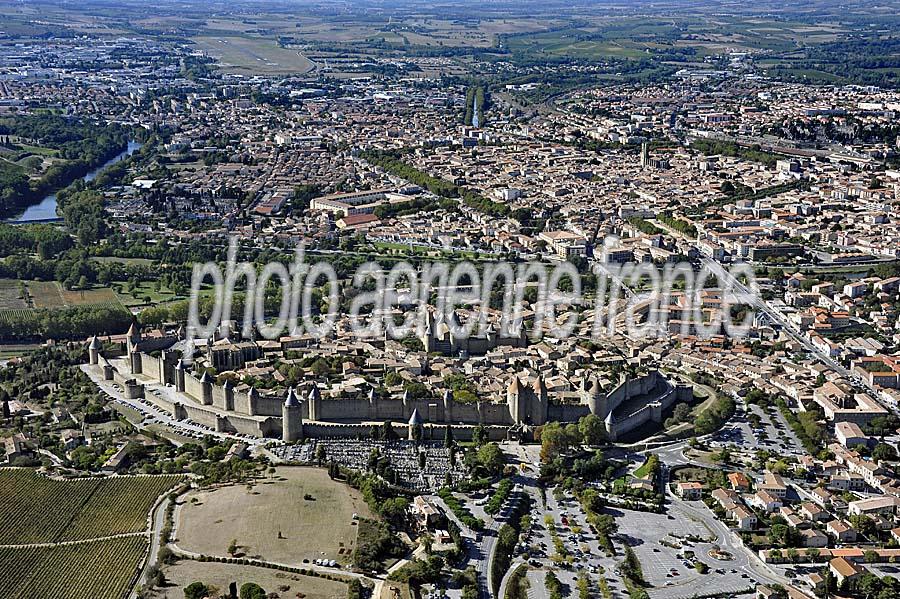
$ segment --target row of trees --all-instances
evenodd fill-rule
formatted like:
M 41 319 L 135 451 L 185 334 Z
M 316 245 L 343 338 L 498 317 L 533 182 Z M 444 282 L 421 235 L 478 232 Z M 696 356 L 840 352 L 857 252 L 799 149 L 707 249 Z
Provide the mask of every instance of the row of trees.
M 489 215 L 498 216 L 507 216 L 510 211 L 508 205 L 490 200 L 477 194 L 470 190 L 440 178 L 432 176 L 402 161 L 402 153 L 385 151 L 367 151 L 360 154 L 364 160 L 393 174 L 426 189 L 435 195 L 450 199 L 458 198 L 469 207 Z
M 0 322 L 0 338 L 16 340 L 47 339 L 84 339 L 93 335 L 119 334 L 126 330 L 132 321 L 132 315 L 120 305 L 98 305 L 94 304 L 60 309 L 18 310 L 7 312 Z

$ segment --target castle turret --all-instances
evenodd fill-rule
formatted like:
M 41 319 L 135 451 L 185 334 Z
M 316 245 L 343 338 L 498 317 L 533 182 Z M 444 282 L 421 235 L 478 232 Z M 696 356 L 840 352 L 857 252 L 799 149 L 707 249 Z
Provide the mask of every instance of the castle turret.
M 377 393 L 374 387 L 370 387 L 367 397 L 369 406 L 369 418 L 372 419 L 377 418 L 378 408 L 378 398 Z
M 289 388 L 286 399 L 282 407 L 282 441 L 289 443 L 297 441 L 302 438 L 302 422 L 301 405 L 293 388 Z
M 208 372 L 204 371 L 199 382 L 201 383 L 202 389 L 202 394 L 201 401 L 203 405 L 213 405 L 212 391 L 213 381 Z
M 183 360 L 179 360 L 175 367 L 175 388 L 177 392 L 185 393 L 185 368 Z
M 142 374 L 142 360 L 140 352 L 139 352 L 136 347 L 131 350 L 129 355 L 130 359 L 131 371 L 132 374 Z
M 408 440 L 417 440 L 422 438 L 421 434 L 423 425 L 423 421 L 419 413 L 417 408 L 414 408 L 408 422 Z
M 307 399 L 308 407 L 308 418 L 310 421 L 314 421 L 318 420 L 319 410 L 321 398 L 320 392 L 317 386 L 314 384 L 310 391 Z
M 231 379 L 226 379 L 223 385 L 224 409 L 228 411 L 234 411 L 234 384 Z
M 248 414 L 251 416 L 257 415 L 258 411 L 259 392 L 254 388 L 256 387 L 251 387 L 247 393 L 248 405 Z
M 542 425 L 546 423 L 548 415 L 548 408 L 549 404 L 548 391 L 543 378 L 540 374 L 533 385 L 532 389 L 534 396 L 532 402 L 532 408 L 529 412 L 531 424 L 536 425 Z
M 449 389 L 445 389 L 443 396 L 444 419 L 446 423 L 451 423 L 453 419 L 453 406 L 454 400 L 452 391 Z
M 95 334 L 90 342 L 89 349 L 89 363 L 92 365 L 99 365 L 99 360 L 100 352 L 102 349 L 102 345 L 97 336 Z
M 427 354 L 434 351 L 434 324 L 431 312 L 426 305 L 423 326 L 423 333 L 421 340 L 423 344 L 424 350 Z
M 608 413 L 606 395 L 601 388 L 598 377 L 594 377 L 591 385 L 587 393 L 587 403 L 591 414 L 599 417 L 605 419 Z
M 526 400 L 526 391 L 518 376 L 514 376 L 507 388 L 507 402 L 510 415 L 513 423 L 517 424 L 521 423 L 525 416 L 526 412 L 524 403 Z
M 607 433 L 607 439 L 610 441 L 616 441 L 616 433 L 617 429 L 616 424 L 616 420 L 614 414 L 612 410 L 610 410 L 606 417 L 604 422 Z
M 126 337 L 127 352 L 130 354 L 136 349 L 141 340 L 141 333 L 136 320 L 133 320 Z

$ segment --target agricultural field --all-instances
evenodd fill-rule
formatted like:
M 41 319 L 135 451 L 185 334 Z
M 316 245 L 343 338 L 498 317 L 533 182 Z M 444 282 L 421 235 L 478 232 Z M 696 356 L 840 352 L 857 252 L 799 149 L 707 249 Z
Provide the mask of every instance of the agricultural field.
M 120 303 L 114 291 L 110 288 L 98 288 L 82 290 L 64 290 L 57 281 L 24 281 L 28 296 L 33 304 L 33 308 L 42 309 L 52 309 L 85 305 L 116 305 Z M 18 288 L 20 281 L 6 279 L 0 281 L 0 310 L 26 310 L 28 307 Z M 17 294 L 20 298 L 18 305 L 12 305 L 11 299 L 3 300 Z
M 117 304 L 119 300 L 111 288 L 101 288 L 82 290 L 65 290 L 56 281 L 29 281 L 27 284 L 29 293 L 33 299 L 35 308 L 56 308 L 68 306 L 95 304 Z
M 29 281 L 26 283 L 30 295 L 33 299 L 35 308 L 60 308 L 66 305 L 61 292 L 59 284 L 54 281 Z
M 299 593 L 306 599 L 345 599 L 347 595 L 347 585 L 341 582 L 316 577 L 306 576 L 260 567 L 183 560 L 164 568 L 164 573 L 171 586 L 155 590 L 151 597 L 162 599 L 173 596 L 172 590 L 184 587 L 194 581 L 201 581 L 208 585 L 213 585 L 226 591 L 230 582 L 237 582 L 238 587 L 247 582 L 254 582 L 268 592 L 277 592 L 283 597 L 293 597 Z
M 111 288 L 104 287 L 84 290 L 71 290 L 59 289 L 65 305 L 70 306 L 92 304 L 118 304 L 118 298 Z
M 209 555 L 226 556 L 230 541 L 234 538 L 242 555 L 301 566 L 303 559 L 326 558 L 348 562 L 356 541 L 357 527 L 352 519 L 354 513 L 366 518 L 374 517 L 358 492 L 342 483 L 331 480 L 324 469 L 283 467 L 278 469 L 274 479 L 256 484 L 250 491 L 244 484 L 209 490 L 191 491 L 176 515 L 178 546 L 184 550 Z
M 0 310 L 0 322 L 8 324 L 18 324 L 23 326 L 27 325 L 36 319 L 36 312 L 32 309 L 14 309 L 10 310 Z
M 0 597 L 13 597 L 21 599 L 118 599 L 123 596 L 128 587 L 146 549 L 147 541 L 140 535 L 116 539 L 50 547 L 12 548 L 0 548 L 0 572 L 5 573 L 0 579 Z
M 90 478 L 62 481 L 50 479 L 25 468 L 0 470 L 0 544 L 30 544 L 89 539 L 124 533 L 141 532 L 147 528 L 147 517 L 153 504 L 160 495 L 172 489 L 183 478 L 176 476 Z
M 14 279 L 0 279 L 0 310 L 9 310 L 24 309 L 28 307 L 26 301 L 22 296 L 21 286 L 19 281 Z

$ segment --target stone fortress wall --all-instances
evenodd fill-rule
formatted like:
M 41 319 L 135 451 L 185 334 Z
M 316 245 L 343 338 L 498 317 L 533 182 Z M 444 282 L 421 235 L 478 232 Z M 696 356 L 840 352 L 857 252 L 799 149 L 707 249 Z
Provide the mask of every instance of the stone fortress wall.
M 154 394 L 149 399 L 165 408 L 177 419 L 188 419 L 223 432 L 232 432 L 261 437 L 286 437 L 345 436 L 352 437 L 367 436 L 373 423 L 392 421 L 400 432 L 410 434 L 411 420 L 418 418 L 423 424 L 423 438 L 442 438 L 445 425 L 458 426 L 457 438 L 466 439 L 477 425 L 487 426 L 491 438 L 502 438 L 511 427 L 538 426 L 550 421 L 572 422 L 590 413 L 602 418 L 610 441 L 628 433 L 650 421 L 661 422 L 663 413 L 677 401 L 690 401 L 691 387 L 683 385 L 673 385 L 655 370 L 634 378 L 625 378 L 609 392 L 602 392 L 597 384 L 583 391 L 581 404 L 552 405 L 541 377 L 526 387 L 517 377 L 509 384 L 506 403 L 483 401 L 464 403 L 456 401 L 448 390 L 441 398 L 414 399 L 405 394 L 402 399 L 381 398 L 371 391 L 367 398 L 325 398 L 315 386 L 300 396 L 291 389 L 289 402 L 282 396 L 264 395 L 246 385 L 236 386 L 230 381 L 220 384 L 206 374 L 198 376 L 184 368 L 180 351 L 173 349 L 179 339 L 168 337 L 143 340 L 136 329 L 129 333 L 125 363 L 129 372 L 121 373 L 101 355 L 99 343 L 91 342 L 90 364 L 103 367 L 105 379 L 118 382 L 130 398 L 145 397 L 145 382 L 172 387 L 176 393 Z

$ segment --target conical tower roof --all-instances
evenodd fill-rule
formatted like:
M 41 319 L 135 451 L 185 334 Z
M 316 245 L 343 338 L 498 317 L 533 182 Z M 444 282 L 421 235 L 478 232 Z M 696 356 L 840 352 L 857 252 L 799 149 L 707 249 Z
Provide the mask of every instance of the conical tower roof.
M 514 379 L 508 384 L 507 392 L 516 395 L 520 395 L 524 392 L 524 388 L 521 381 L 517 375 L 512 378 Z
M 284 406 L 288 408 L 299 408 L 300 404 L 296 395 L 295 391 L 292 386 L 288 391 L 285 402 L 284 401 Z
M 408 424 L 414 426 L 422 425 L 423 421 L 421 417 L 417 408 L 415 408 L 410 416 Z

